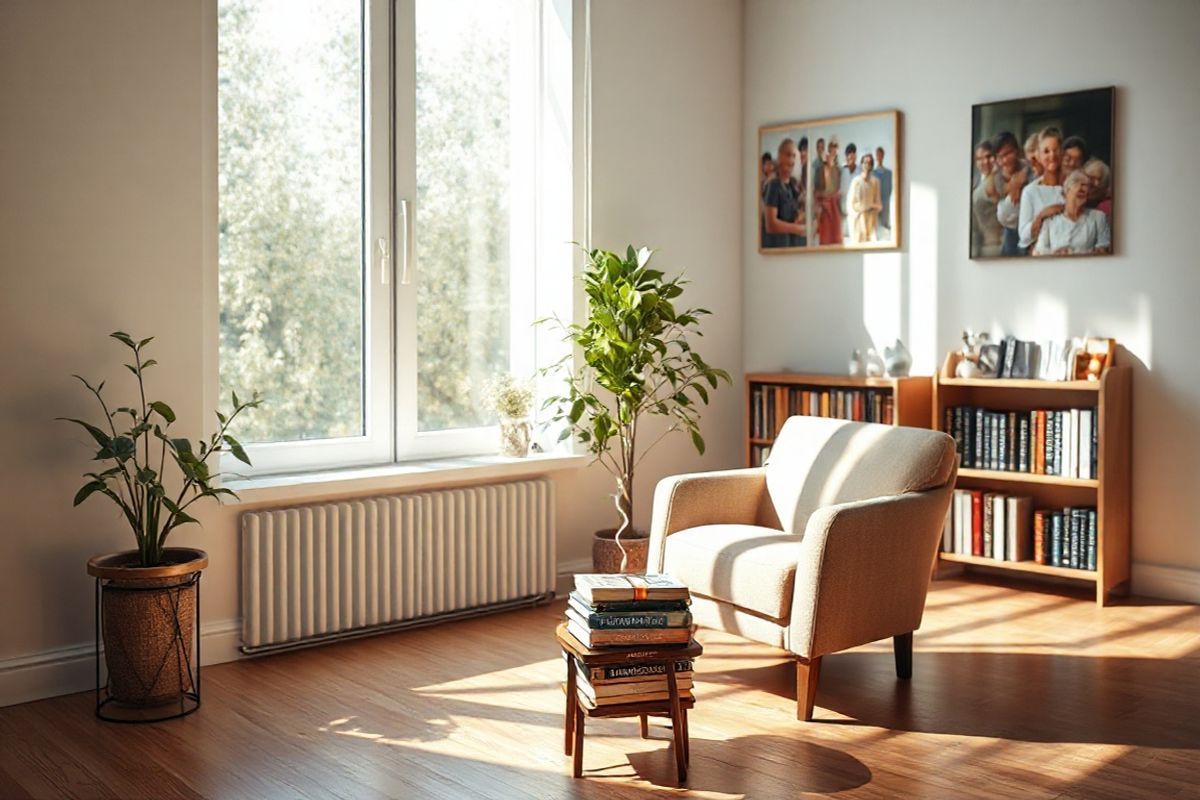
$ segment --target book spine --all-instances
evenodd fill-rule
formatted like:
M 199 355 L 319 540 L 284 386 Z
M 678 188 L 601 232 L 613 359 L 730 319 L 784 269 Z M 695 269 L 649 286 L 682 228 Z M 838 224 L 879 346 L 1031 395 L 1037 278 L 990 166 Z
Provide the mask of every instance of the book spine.
M 1016 467 L 1019 472 L 1026 473 L 1030 472 L 1029 465 L 1029 416 L 1023 415 L 1018 419 L 1017 426 L 1017 460 Z
M 1045 411 L 1035 411 L 1036 415 L 1036 439 L 1034 447 L 1035 459 L 1035 473 L 1040 474 L 1046 474 L 1045 452 L 1046 446 L 1046 424 Z
M 1006 417 L 1006 428 L 1005 469 L 1009 471 L 1017 471 L 1017 458 L 1018 446 L 1017 423 L 1017 416 L 1015 412 L 1009 412 Z
M 985 467 L 985 440 L 984 427 L 985 410 L 981 408 L 976 408 L 973 415 L 974 423 L 973 435 L 974 443 L 974 453 L 973 466 L 981 469 Z
M 1092 427 L 1090 433 L 1090 447 L 1091 471 L 1093 478 L 1099 478 L 1098 467 L 1098 429 L 1099 409 L 1094 409 L 1092 416 Z
M 971 518 L 972 524 L 972 555 L 979 556 L 984 555 L 983 546 L 983 492 L 976 490 L 971 492 L 972 512 Z
M 1078 538 L 1079 534 L 1077 509 L 1070 508 L 1067 521 L 1069 533 L 1068 566 L 1072 568 L 1079 568 L 1078 555 Z
M 983 506 L 983 515 L 982 554 L 987 557 L 994 557 L 995 546 L 994 542 L 995 530 L 995 516 L 994 509 L 996 495 L 989 493 L 984 495 Z
M 591 668 L 590 673 L 591 680 L 594 682 L 635 677 L 665 675 L 666 671 L 666 665 L 660 663 L 648 664 L 616 665 Z M 675 667 L 675 672 L 691 672 L 694 667 L 692 660 L 676 660 Z
M 1044 537 L 1045 529 L 1044 525 L 1045 521 L 1045 512 L 1042 510 L 1035 510 L 1033 518 L 1033 549 L 1035 562 L 1039 564 L 1045 564 L 1045 544 Z
M 1098 518 L 1096 509 L 1089 509 L 1087 512 L 1087 569 L 1093 571 L 1097 570 L 1098 535 Z
M 1055 511 L 1050 514 L 1051 532 L 1051 564 L 1054 566 L 1063 566 L 1062 551 L 1063 516 L 1061 511 Z
M 685 627 L 689 626 L 691 622 L 690 612 L 679 612 L 675 614 L 661 613 L 635 613 L 601 612 L 589 614 L 587 618 L 589 627 L 594 630 L 657 629 Z

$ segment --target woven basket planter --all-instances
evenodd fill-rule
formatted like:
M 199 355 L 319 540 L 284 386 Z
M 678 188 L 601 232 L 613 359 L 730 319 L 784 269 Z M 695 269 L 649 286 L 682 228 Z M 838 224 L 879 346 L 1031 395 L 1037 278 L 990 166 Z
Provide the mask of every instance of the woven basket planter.
M 594 572 L 599 573 L 621 573 L 622 552 L 615 539 L 616 529 L 604 529 L 594 533 L 592 555 Z M 624 572 L 630 574 L 646 573 L 649 538 L 645 531 L 626 531 L 621 537 L 620 544 L 625 549 L 628 561 Z
M 148 707 L 179 701 L 182 693 L 193 691 L 191 664 L 196 622 L 196 587 L 193 577 L 209 564 L 205 551 L 188 548 L 165 548 L 161 566 L 139 567 L 137 550 L 94 557 L 88 563 L 88 574 L 101 579 L 103 595 L 101 627 L 108 678 L 108 695 L 118 704 L 134 707 Z

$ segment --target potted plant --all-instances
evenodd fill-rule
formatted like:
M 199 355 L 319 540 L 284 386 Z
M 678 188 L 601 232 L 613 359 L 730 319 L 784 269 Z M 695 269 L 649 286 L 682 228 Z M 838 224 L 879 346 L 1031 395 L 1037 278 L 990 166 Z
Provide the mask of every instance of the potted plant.
M 99 425 L 75 418 L 59 418 L 84 428 L 98 447 L 95 458 L 104 468 L 84 474 L 88 480 L 73 498 L 76 506 L 97 493 L 116 503 L 135 538 L 137 549 L 91 558 L 88 573 L 104 582 L 102 631 L 109 678 L 108 697 L 125 706 L 144 707 L 179 700 L 182 694 L 192 690 L 190 669 L 197 585 L 190 578 L 207 566 L 207 553 L 198 549 L 166 546 L 167 537 L 178 527 L 197 522 L 187 510 L 201 498 L 237 497 L 230 489 L 212 485 L 218 475 L 210 472 L 208 461 L 213 455 L 228 450 L 240 461 L 250 464 L 242 445 L 227 431 L 241 412 L 259 405 L 258 395 L 248 402 L 232 395 L 232 411 L 227 415 L 217 411 L 218 429 L 208 440 L 191 441 L 168 434 L 176 413 L 163 401 L 146 399 L 144 372 L 157 362 L 142 356 L 152 337 L 136 341 L 123 331 L 110 334 L 132 351 L 132 363 L 124 365 L 136 378 L 139 399 L 133 405 L 110 408 L 103 395 L 104 382 L 94 386 L 81 376 L 75 376 L 94 396 L 103 414 Z M 179 473 L 168 479 L 167 471 Z
M 548 399 L 547 406 L 556 409 L 550 423 L 566 424 L 559 441 L 574 435 L 615 479 L 614 501 L 619 519 L 616 528 L 595 533 L 593 560 L 596 571 L 645 572 L 648 541 L 644 533 L 632 531 L 635 469 L 645 455 L 671 432 L 686 430 L 698 454 L 706 448 L 698 424 L 698 406 L 709 402 L 709 390 L 731 380 L 725 371 L 708 365 L 693 348 L 690 337 L 699 337 L 699 319 L 712 313 L 702 308 L 676 309 L 675 304 L 687 282 L 680 277 L 666 278 L 663 272 L 649 267 L 652 250 L 628 247 L 624 256 L 600 249 L 587 251 L 582 279 L 589 306 L 586 322 L 565 327 L 566 339 L 582 350 L 583 363 L 577 371 L 569 371 L 567 358 L 549 369 L 567 369 L 565 393 Z M 665 417 L 671 422 L 647 445 L 640 427 L 648 417 Z
M 510 374 L 504 373 L 489 381 L 485 389 L 485 401 L 499 417 L 500 451 L 503 456 L 522 458 L 527 456 L 531 444 L 532 428 L 530 413 L 533 401 L 533 391 L 527 384 L 517 380 Z

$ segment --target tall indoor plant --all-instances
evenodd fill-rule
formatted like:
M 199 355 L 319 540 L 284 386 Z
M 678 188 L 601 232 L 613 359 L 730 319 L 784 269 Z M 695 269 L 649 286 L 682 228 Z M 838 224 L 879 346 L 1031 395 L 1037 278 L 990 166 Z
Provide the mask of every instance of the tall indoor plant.
M 103 395 L 104 382 L 94 385 L 78 375 L 74 376 L 93 394 L 103 415 L 99 425 L 75 418 L 59 418 L 84 428 L 98 447 L 94 459 L 105 468 L 84 474 L 87 480 L 73 498 L 76 506 L 95 494 L 107 496 L 120 510 L 135 539 L 136 549 L 90 559 L 88 573 L 105 582 L 103 632 L 111 698 L 130 706 L 148 706 L 175 699 L 190 689 L 191 623 L 195 610 L 195 582 L 188 579 L 207 566 L 207 555 L 199 549 L 165 547 L 168 536 L 179 527 L 198 522 L 187 510 L 201 498 L 237 497 L 232 490 L 213 484 L 218 475 L 211 472 L 208 463 L 213 456 L 227 450 L 242 462 L 250 463 L 242 446 L 228 428 L 241 413 L 260 404 L 258 397 L 243 402 L 233 393 L 231 413 L 217 412 L 218 428 L 206 441 L 172 437 L 169 432 L 177 416 L 165 401 L 147 400 L 144 373 L 158 362 L 143 357 L 143 351 L 154 337 L 137 340 L 120 331 L 110 334 L 132 352 L 132 362 L 124 365 L 136 378 L 137 402 L 111 409 Z
M 620 520 L 612 538 L 621 554 L 620 572 L 631 567 L 622 538 L 631 535 L 635 470 L 645 455 L 669 433 L 686 430 L 697 452 L 703 455 L 705 444 L 698 425 L 698 406 L 709 402 L 709 390 L 731 380 L 724 370 L 710 366 L 693 348 L 692 337 L 699 337 L 699 319 L 712 313 L 702 308 L 676 309 L 675 304 L 687 283 L 681 276 L 666 278 L 663 272 L 649 267 L 653 250 L 628 247 L 624 256 L 601 249 L 587 251 L 582 280 L 589 305 L 586 321 L 565 327 L 566 339 L 581 350 L 584 363 L 576 370 L 569 369 L 569 358 L 552 368 L 567 370 L 565 392 L 546 401 L 555 411 L 550 424 L 566 424 L 560 440 L 575 436 L 615 480 L 614 502 Z M 665 417 L 671 422 L 647 445 L 640 429 L 647 417 Z

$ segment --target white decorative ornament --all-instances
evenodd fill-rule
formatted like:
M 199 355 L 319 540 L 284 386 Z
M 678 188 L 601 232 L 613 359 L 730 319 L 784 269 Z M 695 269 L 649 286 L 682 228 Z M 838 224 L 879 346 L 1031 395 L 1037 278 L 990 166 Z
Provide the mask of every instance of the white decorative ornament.
M 884 363 L 888 377 L 908 377 L 912 362 L 911 354 L 898 337 L 892 347 L 884 347 Z
M 882 377 L 884 373 L 884 364 L 882 359 L 874 348 L 869 348 L 865 360 L 865 372 L 867 377 Z
M 860 350 L 854 349 L 848 365 L 849 376 L 854 377 L 859 377 L 863 375 L 864 371 L 864 364 Z

